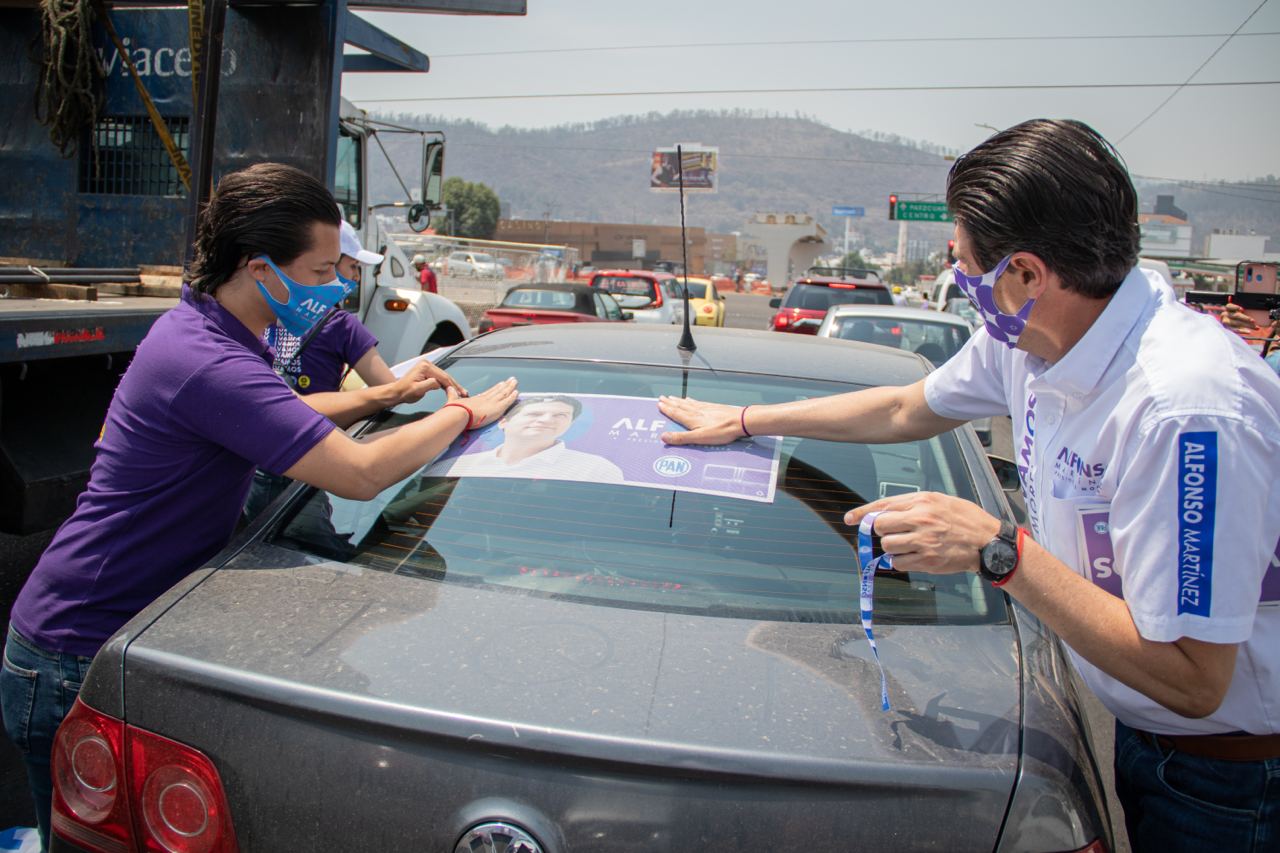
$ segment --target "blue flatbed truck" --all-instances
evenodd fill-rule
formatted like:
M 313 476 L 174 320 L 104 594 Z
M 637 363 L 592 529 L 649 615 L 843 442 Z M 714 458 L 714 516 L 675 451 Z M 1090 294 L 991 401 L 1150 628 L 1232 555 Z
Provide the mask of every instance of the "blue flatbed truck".
M 190 44 L 187 4 L 118 0 L 104 5 L 121 42 L 116 43 L 95 19 L 91 45 L 103 68 L 100 108 L 65 158 L 35 114 L 40 45 L 45 39 L 36 0 L 6 0 L 0 7 L 0 341 L 0 533 L 21 535 L 54 527 L 70 513 L 86 482 L 107 405 L 136 347 L 157 317 L 175 303 L 195 214 L 219 175 L 263 160 L 290 163 L 325 178 L 367 246 L 389 253 L 381 269 L 369 272 L 350 305 L 382 340 L 381 348 L 389 363 L 471 335 L 465 317 L 447 300 L 421 292 L 404 257 L 380 228 L 367 195 L 368 143 L 378 126 L 340 98 L 342 72 L 428 71 L 428 58 L 352 13 L 359 10 L 522 16 L 526 0 L 210 0 L 194 5 L 205 37 Z M 418 204 L 409 217 L 424 224 L 441 179 L 443 142 L 424 137 Z M 192 171 L 189 191 L 156 131 L 120 52 L 122 46 Z M 193 88 L 195 67 L 205 69 Z M 385 132 L 410 131 L 383 124 Z

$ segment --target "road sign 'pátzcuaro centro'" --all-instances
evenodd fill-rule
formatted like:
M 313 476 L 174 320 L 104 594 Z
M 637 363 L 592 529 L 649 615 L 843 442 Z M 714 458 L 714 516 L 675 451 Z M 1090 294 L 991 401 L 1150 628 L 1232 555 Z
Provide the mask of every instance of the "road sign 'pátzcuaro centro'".
M 941 201 L 916 201 L 899 199 L 896 194 L 889 197 L 889 219 L 903 221 L 949 222 L 954 219 L 948 212 L 946 203 Z

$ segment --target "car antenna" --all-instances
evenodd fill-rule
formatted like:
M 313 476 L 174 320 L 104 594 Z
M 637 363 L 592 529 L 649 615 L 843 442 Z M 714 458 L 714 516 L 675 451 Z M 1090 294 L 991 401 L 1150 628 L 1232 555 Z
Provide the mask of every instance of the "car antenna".
M 681 224 L 681 237 L 684 285 L 683 290 L 684 314 L 683 332 L 680 340 L 677 345 L 678 349 L 690 354 L 697 350 L 691 331 L 689 313 L 689 296 L 687 283 L 688 273 L 687 242 L 685 216 L 685 191 L 683 177 L 683 165 L 682 146 L 676 145 L 679 189 Z

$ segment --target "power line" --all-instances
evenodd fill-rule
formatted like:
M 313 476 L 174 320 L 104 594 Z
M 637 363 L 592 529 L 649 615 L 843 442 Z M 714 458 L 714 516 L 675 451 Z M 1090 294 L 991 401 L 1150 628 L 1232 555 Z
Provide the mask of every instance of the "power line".
M 1262 197 L 1236 192 L 1232 192 L 1215 188 L 1215 185 L 1206 185 L 1200 182 L 1183 181 L 1178 179 L 1161 178 L 1156 180 L 1174 185 L 1185 189 L 1239 199 L 1271 204 L 1280 204 L 1280 196 Z M 1153 180 L 1144 176 L 1134 175 L 1131 177 Z
M 1172 92 L 1145 117 L 1114 143 L 1118 146 L 1153 117 L 1179 93 L 1184 88 L 1188 86 L 1195 77 L 1226 45 L 1266 4 L 1269 0 L 1263 0 L 1244 21 L 1238 26 L 1234 32 L 1227 36 L 1209 56 L 1189 75 L 1184 83 Z
M 781 94 L 887 93 L 898 92 L 1022 91 L 1063 90 L 1107 90 L 1163 88 L 1214 88 L 1244 86 L 1268 86 L 1280 84 L 1280 80 L 1227 81 L 1226 82 L 1053 84 L 879 86 L 851 87 L 813 87 L 728 89 L 539 93 L 500 95 L 472 95 L 404 98 L 363 98 L 361 103 L 402 103 L 513 100 L 535 100 L 630 97 Z
M 1280 194 L 1280 185 L 1253 181 L 1200 181 L 1162 176 L 1151 176 L 1131 173 L 1132 177 L 1150 181 L 1157 181 L 1176 184 L 1192 188 L 1219 189 L 1236 189 L 1251 192 L 1259 192 Z
M 905 44 L 952 43 L 959 39 L 955 36 L 941 37 L 901 37 L 834 39 L 818 39 L 681 43 L 673 44 L 639 44 L 559 48 L 523 49 L 519 50 L 432 54 L 432 59 L 453 58 L 470 58 L 527 55 L 566 54 L 594 52 L 630 52 L 660 50 L 747 47 L 841 45 L 846 44 Z M 1231 37 L 1238 34 L 1242 37 L 1275 36 L 1280 33 L 1268 31 L 1241 34 L 1209 33 L 1177 34 L 1135 34 L 980 36 L 982 42 L 1086 41 L 1091 40 L 1157 40 Z

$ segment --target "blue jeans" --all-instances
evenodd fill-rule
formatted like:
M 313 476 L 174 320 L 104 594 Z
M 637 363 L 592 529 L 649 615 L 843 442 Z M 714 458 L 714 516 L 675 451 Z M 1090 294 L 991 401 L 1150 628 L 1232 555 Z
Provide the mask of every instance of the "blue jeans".
M 254 473 L 253 479 L 242 514 L 244 524 L 252 521 L 293 482 L 290 479 L 279 475 L 272 474 L 258 468 Z
M 1253 761 L 1227 761 L 1200 757 L 1160 747 L 1117 720 L 1115 747 L 1116 792 L 1125 812 L 1126 829 L 1134 853 L 1219 850 L 1235 852 L 1280 850 L 1280 759 Z
M 47 651 L 21 635 L 11 625 L 4 648 L 0 679 L 0 698 L 5 732 L 23 756 L 34 801 L 43 848 L 48 850 L 52 789 L 50 762 L 54 737 L 60 724 L 72 707 L 93 658 Z

